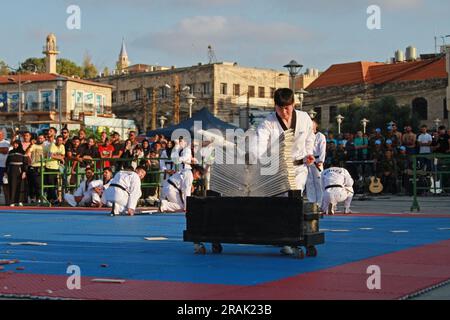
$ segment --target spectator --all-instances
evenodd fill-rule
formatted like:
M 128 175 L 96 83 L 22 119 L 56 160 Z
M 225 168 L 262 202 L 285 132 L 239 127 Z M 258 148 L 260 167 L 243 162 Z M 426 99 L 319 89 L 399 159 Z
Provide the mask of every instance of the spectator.
M 392 126 L 392 130 L 393 136 L 394 134 L 397 138 L 398 145 L 401 145 L 402 141 L 402 133 L 398 131 L 397 123 L 396 125 L 395 122 Z
M 151 149 L 150 142 L 146 139 L 144 140 L 143 140 L 142 144 L 142 148 L 144 153 L 144 157 L 147 158 L 151 157 L 150 156 L 150 152 L 152 148 Z
M 80 129 L 79 132 L 78 136 L 80 140 L 81 145 L 83 145 L 87 143 L 87 138 L 86 131 L 84 129 Z
M 450 135 L 447 133 L 446 128 L 445 126 L 440 126 L 438 130 L 439 130 L 439 135 L 437 141 L 437 145 L 435 149 L 436 152 L 442 154 L 449 153 L 450 145 L 449 141 L 450 139 Z
M 416 134 L 412 131 L 412 127 L 410 126 L 406 126 L 405 129 L 405 133 L 402 138 L 402 142 L 403 144 L 406 148 L 407 154 L 412 155 L 416 154 L 416 142 L 417 138 Z
M 99 140 L 99 145 L 104 145 L 106 140 L 107 138 L 108 140 L 108 135 L 106 131 L 104 131 L 101 133 L 100 142 Z
M 392 194 L 397 194 L 397 165 L 393 155 L 392 151 L 389 150 L 385 152 L 385 156 L 381 164 L 382 172 L 381 182 L 384 188 L 382 192 L 388 192 Z
M 58 175 L 57 175 L 60 171 L 60 165 L 65 163 L 65 149 L 62 136 L 58 136 L 54 143 L 46 147 L 44 145 L 44 154 L 47 154 L 47 158 L 52 160 L 46 162 L 46 173 L 50 173 L 45 175 L 45 184 L 54 187 L 47 188 L 47 200 L 51 203 L 56 205 L 59 204 L 57 193 Z
M 345 143 L 344 141 L 340 141 L 336 151 L 335 158 L 337 160 L 338 164 L 338 166 L 343 167 L 345 167 L 346 158 Z
M 380 128 L 377 128 L 372 136 L 370 137 L 369 142 L 369 148 L 371 153 L 374 153 L 377 148 L 377 141 L 379 141 L 383 146 L 385 143 L 385 139 L 382 135 L 382 132 Z M 373 159 L 373 156 L 372 157 Z
M 72 148 L 72 141 L 69 136 L 69 131 L 66 126 L 65 128 L 63 128 L 61 133 L 63 137 L 63 143 L 65 147 L 66 152 Z
M 401 146 L 397 155 L 396 162 L 397 163 L 398 177 L 401 179 L 400 184 L 405 191 L 408 189 L 409 179 L 409 170 L 411 170 L 411 162 L 410 158 L 407 154 L 406 151 L 406 147 L 402 146 Z
M 356 153 L 356 157 L 358 161 L 363 161 L 367 160 L 368 156 L 368 138 L 364 136 L 362 131 L 358 131 L 357 134 L 356 138 L 354 140 L 354 144 Z
M 120 166 L 118 171 L 120 171 L 124 169 L 129 169 L 131 166 L 131 160 L 129 160 L 133 158 L 133 149 L 131 139 L 130 141 L 129 139 L 125 141 L 125 144 L 120 157 L 122 161 L 119 162 Z
M 133 149 L 139 144 L 137 140 L 137 135 L 136 131 L 130 131 L 129 134 L 129 140 L 131 141 L 132 149 Z
M 374 144 L 375 146 L 373 151 L 371 155 L 374 162 L 375 170 L 375 174 L 379 177 L 381 177 L 382 171 L 382 162 L 384 158 L 384 152 L 382 142 L 381 140 L 376 140 Z
M 80 138 L 77 136 L 71 140 L 70 149 L 66 151 L 66 164 L 71 167 L 70 168 L 70 184 L 72 185 L 76 184 L 77 178 L 76 174 L 79 161 L 79 159 L 81 144 Z
M 121 158 L 122 155 L 124 151 L 124 145 L 121 141 L 120 136 L 120 134 L 116 132 L 113 132 L 111 138 L 111 145 L 113 146 L 114 150 L 112 156 L 112 158 L 117 159 Z M 114 165 L 115 169 L 116 172 L 120 171 L 122 166 L 121 162 L 117 161 L 115 161 L 110 165 Z
M 22 144 L 20 140 L 15 140 L 12 145 L 12 150 L 9 151 L 6 161 L 7 174 L 8 178 L 9 203 L 6 204 L 14 206 L 16 203 L 23 207 L 23 202 L 26 202 L 26 197 L 22 191 L 24 190 L 24 183 L 23 183 L 26 178 L 26 174 L 28 167 L 28 160 L 22 147 Z
M 83 170 L 84 169 L 89 166 L 93 166 L 94 164 L 93 159 L 99 159 L 100 155 L 94 139 L 95 138 L 91 137 L 87 139 L 87 143 L 83 145 L 81 145 L 79 152 L 78 161 L 80 162 L 80 166 Z
M 23 140 L 21 144 L 22 144 L 22 148 L 25 152 L 31 145 L 32 136 L 31 133 L 29 131 L 25 131 L 23 134 Z
M 54 144 L 56 140 L 57 130 L 56 128 L 52 127 L 48 130 L 47 135 L 47 137 L 45 142 L 44 143 L 44 147 L 48 148 L 53 144 Z
M 10 143 L 6 140 L 5 139 L 5 133 L 3 129 L 0 129 L 0 187 L 1 185 L 0 193 L 3 191 L 5 198 L 5 202 L 8 203 L 9 201 L 8 186 L 3 182 L 6 182 L 6 175 L 7 177 L 6 168 L 6 159 L 7 159 L 10 147 Z
M 401 145 L 401 140 L 399 140 L 397 135 L 393 132 L 393 126 L 390 126 L 387 128 L 386 141 L 389 140 L 390 140 L 394 151 L 396 148 Z
M 114 146 L 111 145 L 109 138 L 106 138 L 104 141 L 103 145 L 99 145 L 98 149 L 100 156 L 101 159 L 111 159 L 113 156 L 114 150 Z M 105 160 L 102 165 L 103 165 L 103 168 L 107 168 L 111 167 L 111 164 L 109 160 Z
M 44 135 L 39 135 L 36 142 L 30 146 L 26 152 L 26 156 L 28 157 L 31 164 L 28 168 L 27 175 L 28 183 L 28 195 L 30 198 L 31 203 L 41 202 L 41 168 L 42 164 L 41 161 L 45 158 L 44 151 L 44 145 L 45 139 Z
M 421 129 L 421 134 L 417 137 L 417 141 L 419 148 L 419 154 L 427 156 L 431 154 L 431 146 L 433 141 L 432 137 L 427 131 L 428 129 L 426 125 L 422 125 L 420 131 Z M 417 159 L 420 164 L 421 164 L 420 167 L 427 171 L 431 170 L 431 159 L 425 157 L 421 157 Z

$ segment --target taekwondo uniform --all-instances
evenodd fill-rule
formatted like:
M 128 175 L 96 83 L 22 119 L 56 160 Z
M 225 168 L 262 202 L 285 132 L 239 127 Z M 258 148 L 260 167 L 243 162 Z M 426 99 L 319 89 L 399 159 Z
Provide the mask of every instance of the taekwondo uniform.
M 193 182 L 194 180 L 193 175 L 191 170 L 187 171 L 179 172 L 175 174 L 166 181 L 164 183 L 162 188 L 161 199 L 161 212 L 178 212 L 185 211 L 186 207 L 187 197 L 191 196 Z
M 160 158 L 166 160 L 160 160 L 160 171 L 164 172 L 164 173 L 161 174 L 161 182 L 163 182 L 167 180 L 170 176 L 167 172 L 166 174 L 165 171 L 171 170 L 175 170 L 175 165 L 173 161 L 168 157 L 166 149 L 161 152 Z
M 323 170 L 323 164 L 325 163 L 326 153 L 326 136 L 318 131 L 315 135 L 314 153 L 315 161 L 315 165 L 310 166 L 308 169 L 308 177 L 306 186 L 307 196 L 309 202 L 318 204 L 320 206 L 322 202 L 322 193 L 321 174 Z
M 322 207 L 322 211 L 325 212 L 329 211 L 329 207 L 331 206 L 331 212 L 327 212 L 333 214 L 334 214 L 336 207 L 339 202 L 345 202 L 345 213 L 350 213 L 350 207 L 354 192 L 353 189 L 354 180 L 352 178 L 350 174 L 346 169 L 337 167 L 333 167 L 326 170 L 322 173 L 322 184 L 324 188 L 323 195 Z
M 205 185 L 206 190 L 210 190 L 210 185 L 211 167 L 214 163 L 215 159 L 215 147 L 214 143 L 210 143 L 208 146 L 204 147 L 200 150 L 200 154 L 202 158 L 202 165 L 203 165 L 205 169 L 205 173 L 204 177 Z
M 89 182 L 85 180 L 81 182 L 81 183 L 78 189 L 72 194 L 65 194 L 64 197 L 65 201 L 72 207 L 90 207 L 94 200 L 96 193 L 93 189 L 103 185 L 103 182 L 100 180 L 94 180 Z M 76 202 L 75 197 L 82 197 L 82 200 L 78 203 Z
M 312 121 L 310 117 L 306 112 L 294 110 L 293 115 L 291 128 L 287 128 L 283 121 L 275 112 L 269 115 L 257 129 L 258 143 L 258 147 L 257 156 L 262 157 L 267 151 L 268 147 L 278 140 L 283 133 L 289 129 L 293 129 L 295 138 L 292 154 L 292 159 L 296 164 L 295 172 L 297 189 L 303 191 L 304 191 L 308 173 L 308 168 L 303 162 L 308 155 L 313 155 L 315 138 Z
M 112 180 L 109 187 L 105 192 L 104 202 L 113 204 L 113 215 L 127 214 L 129 208 L 130 209 L 135 210 L 137 206 L 138 200 L 142 197 L 141 184 L 141 180 L 136 172 L 126 171 L 120 171 Z
M 174 148 L 172 152 L 172 158 L 173 162 L 179 165 L 179 172 L 191 171 L 192 167 L 191 168 L 192 160 L 192 154 L 191 149 L 189 145 L 187 145 L 183 147 L 178 144 L 174 147 Z

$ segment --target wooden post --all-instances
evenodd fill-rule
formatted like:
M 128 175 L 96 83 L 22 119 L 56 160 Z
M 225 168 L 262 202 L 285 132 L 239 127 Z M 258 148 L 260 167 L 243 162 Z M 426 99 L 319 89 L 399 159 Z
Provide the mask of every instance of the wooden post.
M 155 87 L 152 90 L 152 130 L 156 130 L 157 128 L 157 99 L 156 94 L 157 96 L 157 91 Z
M 179 79 L 178 75 L 175 76 L 174 95 L 174 118 L 173 123 L 176 125 L 180 123 L 180 88 Z

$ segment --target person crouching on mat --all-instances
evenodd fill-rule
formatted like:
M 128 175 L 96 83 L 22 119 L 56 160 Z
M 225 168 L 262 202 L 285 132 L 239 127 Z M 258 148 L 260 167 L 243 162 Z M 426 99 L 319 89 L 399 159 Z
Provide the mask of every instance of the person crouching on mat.
M 187 197 L 191 196 L 194 188 L 193 184 L 194 180 L 198 180 L 202 178 L 204 174 L 204 168 L 198 165 L 192 165 L 192 169 L 179 172 L 170 177 L 163 185 L 161 195 L 161 200 L 157 203 L 160 209 L 158 211 L 166 213 L 182 212 L 186 210 Z
M 344 213 L 348 214 L 352 213 L 350 209 L 351 204 L 354 193 L 353 188 L 354 181 L 348 171 L 344 168 L 334 166 L 322 172 L 322 184 L 324 188 L 323 193 L 322 210 L 325 214 L 334 215 L 336 210 L 337 204 L 344 201 L 345 208 Z
M 104 194 L 104 202 L 112 204 L 111 216 L 116 216 L 122 214 L 134 216 L 138 201 L 142 197 L 141 182 L 146 177 L 146 168 L 139 166 L 133 171 L 121 171 L 111 180 L 109 187 Z

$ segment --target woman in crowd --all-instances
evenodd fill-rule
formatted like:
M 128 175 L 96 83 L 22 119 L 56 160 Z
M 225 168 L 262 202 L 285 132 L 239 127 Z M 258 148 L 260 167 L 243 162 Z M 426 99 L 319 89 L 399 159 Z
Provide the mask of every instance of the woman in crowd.
M 24 189 L 24 185 L 23 183 L 26 178 L 26 174 L 28 167 L 28 159 L 25 155 L 25 151 L 23 150 L 21 141 L 19 140 L 14 141 L 12 146 L 13 148 L 8 154 L 6 162 L 7 174 L 8 178 L 9 198 L 9 203 L 6 205 L 14 205 L 16 204 L 23 205 L 27 196 L 22 193 Z

